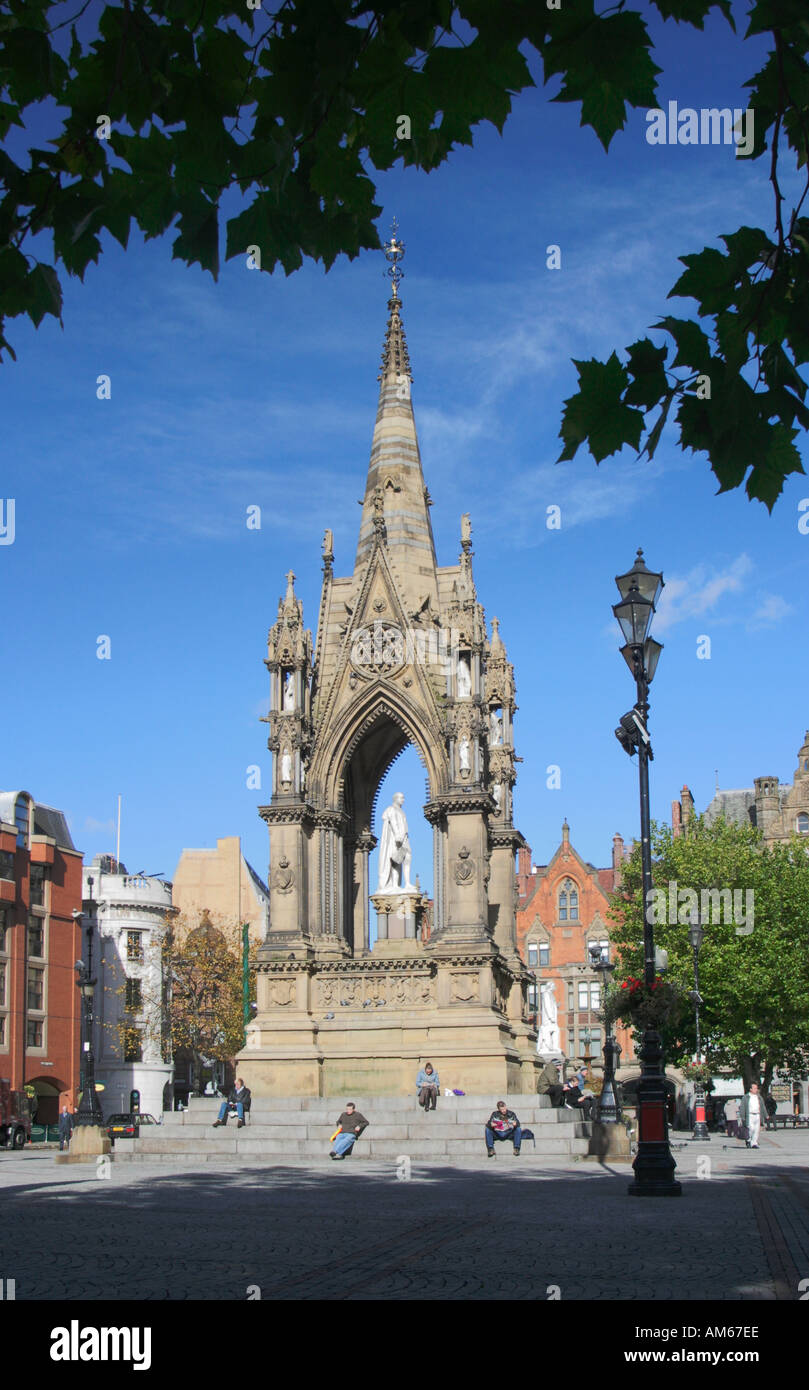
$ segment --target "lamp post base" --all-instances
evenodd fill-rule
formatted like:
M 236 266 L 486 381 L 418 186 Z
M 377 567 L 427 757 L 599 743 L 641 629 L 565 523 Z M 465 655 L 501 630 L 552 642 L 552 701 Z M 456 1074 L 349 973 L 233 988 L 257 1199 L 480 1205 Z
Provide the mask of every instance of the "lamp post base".
M 691 1138 L 696 1141 L 711 1141 L 705 1117 L 705 1099 L 704 1090 L 700 1087 L 696 1087 L 694 1100 L 695 1122 Z
M 644 1035 L 640 1053 L 642 1072 L 637 1088 L 638 1106 L 638 1150 L 633 1165 L 635 1179 L 627 1189 L 629 1195 L 642 1196 L 680 1196 L 682 1191 L 681 1184 L 674 1179 L 676 1164 L 669 1146 L 666 1113 L 665 1079 L 662 1067 L 662 1043 L 659 1033 L 649 1029 Z

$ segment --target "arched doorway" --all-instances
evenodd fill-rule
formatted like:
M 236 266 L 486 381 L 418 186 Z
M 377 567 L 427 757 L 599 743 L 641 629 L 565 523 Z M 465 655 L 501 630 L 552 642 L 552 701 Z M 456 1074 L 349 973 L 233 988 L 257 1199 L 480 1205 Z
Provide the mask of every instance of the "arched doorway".
M 59 1078 L 50 1076 L 41 1076 L 32 1078 L 25 1084 L 33 1087 L 35 1094 L 35 1106 L 36 1112 L 33 1118 L 37 1124 L 56 1124 L 58 1119 L 60 1096 L 70 1090 Z

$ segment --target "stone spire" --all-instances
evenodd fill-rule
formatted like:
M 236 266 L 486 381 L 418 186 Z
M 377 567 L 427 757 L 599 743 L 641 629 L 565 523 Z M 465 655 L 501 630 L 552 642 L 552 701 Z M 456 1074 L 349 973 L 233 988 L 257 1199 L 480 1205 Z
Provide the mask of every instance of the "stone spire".
M 403 275 L 399 262 L 404 254 L 404 244 L 398 239 L 395 224 L 392 235 L 384 247 L 393 283 L 379 375 L 380 389 L 354 572 L 366 563 L 376 543 L 382 543 L 401 578 L 418 576 L 419 597 L 430 595 L 434 609 L 437 605 L 436 555 L 411 398 L 412 374 L 402 318 L 398 284 Z

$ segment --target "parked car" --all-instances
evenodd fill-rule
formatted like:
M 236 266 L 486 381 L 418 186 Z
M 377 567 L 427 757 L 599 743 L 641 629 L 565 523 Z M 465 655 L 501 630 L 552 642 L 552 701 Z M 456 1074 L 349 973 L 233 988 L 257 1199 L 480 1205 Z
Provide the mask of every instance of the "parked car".
M 117 1113 L 110 1116 L 106 1122 L 105 1128 L 112 1144 L 118 1139 L 139 1137 L 140 1128 L 146 1126 L 152 1126 L 160 1123 L 150 1114 Z

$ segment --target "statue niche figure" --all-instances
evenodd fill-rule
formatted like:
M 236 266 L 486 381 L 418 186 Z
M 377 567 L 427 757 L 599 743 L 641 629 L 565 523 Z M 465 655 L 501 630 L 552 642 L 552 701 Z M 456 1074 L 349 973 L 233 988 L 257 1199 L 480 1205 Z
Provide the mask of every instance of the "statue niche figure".
M 411 892 L 416 891 L 410 877 L 412 856 L 410 847 L 407 820 L 403 809 L 404 795 L 399 792 L 394 794 L 392 803 L 383 813 L 383 824 L 380 847 L 378 893 L 402 891 Z
M 560 1030 L 558 1022 L 558 1009 L 553 982 L 547 981 L 540 986 L 540 1026 L 538 1030 L 537 1047 L 537 1052 L 547 1058 L 560 1052 Z
M 294 681 L 292 672 L 287 672 L 284 680 L 283 699 L 283 710 L 288 712 L 295 710 L 295 696 Z

